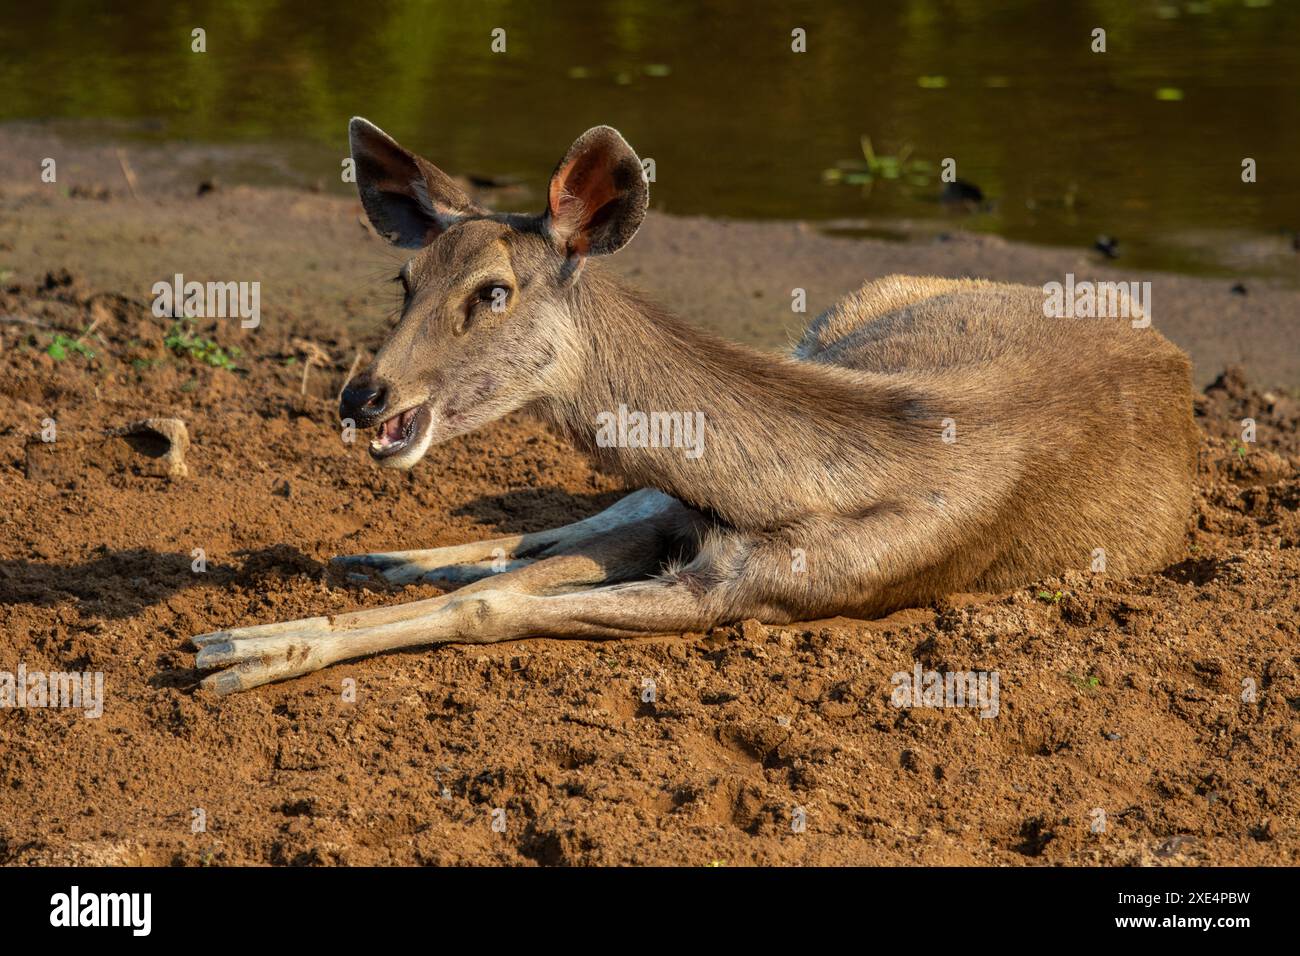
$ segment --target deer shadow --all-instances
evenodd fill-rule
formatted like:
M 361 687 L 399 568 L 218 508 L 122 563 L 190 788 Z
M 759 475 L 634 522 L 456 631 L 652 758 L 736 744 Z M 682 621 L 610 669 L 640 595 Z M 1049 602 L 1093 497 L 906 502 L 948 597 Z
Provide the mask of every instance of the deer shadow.
M 112 549 L 99 545 L 86 560 L 68 562 L 15 559 L 0 559 L 0 605 L 52 607 L 74 600 L 83 615 L 109 620 L 127 619 L 194 586 L 251 588 L 274 578 L 305 576 L 324 581 L 329 573 L 328 565 L 285 543 L 267 547 L 237 551 L 234 562 L 213 561 L 193 553 L 159 551 L 146 548 Z M 482 537 L 542 530 L 576 521 L 606 508 L 625 493 L 621 492 L 574 494 L 555 488 L 518 490 L 480 497 L 452 511 L 455 516 L 472 518 L 489 529 Z M 346 585 L 347 581 L 330 576 L 331 582 Z
M 604 510 L 629 493 L 627 490 L 575 494 L 555 487 L 514 490 L 499 494 L 482 496 L 451 511 L 452 516 L 471 518 L 497 535 L 527 533 L 545 530 L 578 521 Z
M 81 614 L 108 620 L 127 619 L 196 585 L 252 586 L 269 578 L 305 574 L 320 577 L 327 566 L 286 544 L 266 548 L 234 552 L 240 563 L 199 562 L 199 555 L 138 548 L 115 550 L 100 546 L 87 560 L 61 563 L 14 559 L 0 560 L 0 605 L 53 607 L 75 599 Z

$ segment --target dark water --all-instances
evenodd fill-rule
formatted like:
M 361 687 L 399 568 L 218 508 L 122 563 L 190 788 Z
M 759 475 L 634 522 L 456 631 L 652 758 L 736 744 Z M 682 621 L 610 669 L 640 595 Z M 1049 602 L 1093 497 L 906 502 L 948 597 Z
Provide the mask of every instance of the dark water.
M 1099 233 L 1119 237 L 1126 264 L 1198 269 L 1231 265 L 1223 250 L 1300 227 L 1300 2 L 1260 0 L 1189 2 L 1015 0 L 839 0 L 807 5 L 745 2 L 677 3 L 661 0 L 505 3 L 267 2 L 189 3 L 155 0 L 123 4 L 5 0 L 0 16 L 0 119 L 127 120 L 118 135 L 278 144 L 303 176 L 336 182 L 348 116 L 363 114 L 450 171 L 521 175 L 537 192 L 571 138 L 592 124 L 610 123 L 656 164 L 654 205 L 676 212 L 755 218 L 954 218 L 955 210 L 938 202 L 940 160 L 955 158 L 957 175 L 978 185 L 988 201 L 965 211 L 960 224 L 1025 240 L 1090 247 Z M 1242 158 L 1257 160 L 1258 183 L 1241 183 Z M 192 28 L 206 29 L 207 53 L 190 52 Z M 807 30 L 807 53 L 790 51 L 794 27 Z M 1095 27 L 1107 30 L 1107 53 L 1089 50 Z M 492 29 L 506 30 L 506 53 L 490 51 Z M 863 135 L 877 154 L 875 170 L 864 169 Z

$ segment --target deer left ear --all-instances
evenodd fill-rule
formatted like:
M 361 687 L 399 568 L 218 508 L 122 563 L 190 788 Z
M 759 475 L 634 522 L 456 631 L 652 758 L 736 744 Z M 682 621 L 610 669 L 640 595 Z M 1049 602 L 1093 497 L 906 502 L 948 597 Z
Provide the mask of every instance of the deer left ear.
M 558 249 L 578 264 L 586 255 L 607 255 L 617 251 L 629 242 L 644 218 L 648 202 L 648 188 L 639 158 L 620 134 L 607 125 L 589 129 L 575 141 L 555 170 L 548 189 L 548 206 L 544 220 L 547 234 Z

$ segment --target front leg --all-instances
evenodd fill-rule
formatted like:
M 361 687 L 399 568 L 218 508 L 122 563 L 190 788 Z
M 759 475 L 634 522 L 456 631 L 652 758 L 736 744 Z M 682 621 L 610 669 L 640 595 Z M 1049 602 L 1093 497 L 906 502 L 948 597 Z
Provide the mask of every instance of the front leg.
M 652 575 L 693 539 L 703 518 L 668 496 L 649 490 L 632 495 L 591 519 L 535 536 L 546 539 L 545 553 L 554 555 L 519 562 L 517 567 L 471 584 L 454 594 L 393 606 L 288 622 L 228 629 L 191 638 L 199 651 L 195 666 L 201 670 L 227 668 L 203 679 L 202 687 L 223 695 L 309 673 L 330 664 L 394 648 L 472 639 L 479 619 L 464 619 L 466 603 L 460 598 L 489 588 L 499 592 L 538 594 Z M 489 543 L 434 550 L 433 554 L 479 555 Z
M 448 595 L 401 607 L 362 612 L 330 623 L 330 630 L 294 631 L 291 625 L 270 625 L 274 631 L 250 641 L 236 637 L 205 643 L 196 664 L 201 668 L 234 665 L 231 670 L 206 678 L 204 685 L 222 694 L 313 671 L 330 663 L 392 649 L 449 642 L 488 643 L 531 636 L 601 638 L 707 630 L 715 625 L 750 618 L 774 624 L 846 613 L 876 614 L 942 592 L 943 576 L 932 572 L 947 561 L 943 520 L 935 515 L 894 505 L 878 508 L 859 518 L 816 517 L 764 534 L 714 529 L 693 561 L 661 578 L 605 586 L 569 593 L 556 593 L 555 562 L 566 562 L 568 578 L 598 559 L 586 554 L 555 558 Z M 612 555 L 624 554 L 637 536 L 625 532 L 602 539 Z
M 941 510 L 892 502 L 867 510 L 861 517 L 814 516 L 768 532 L 752 533 L 720 528 L 708 536 L 695 559 L 678 570 L 653 580 L 610 585 L 572 593 L 544 595 L 485 590 L 463 597 L 477 622 L 472 641 L 483 643 L 526 637 L 612 638 L 661 633 L 702 632 L 718 625 L 753 618 L 773 625 L 840 615 L 874 616 L 929 600 L 946 592 L 955 565 L 967 559 L 953 553 L 948 542 L 956 540 Z
M 342 556 L 331 559 L 331 567 L 353 573 L 376 572 L 391 584 L 428 583 L 462 585 L 524 567 L 538 559 L 561 554 L 579 553 L 592 542 L 613 531 L 649 522 L 666 533 L 681 534 L 697 514 L 673 498 L 655 489 L 642 489 L 626 496 L 607 509 L 585 519 L 557 528 L 440 548 Z

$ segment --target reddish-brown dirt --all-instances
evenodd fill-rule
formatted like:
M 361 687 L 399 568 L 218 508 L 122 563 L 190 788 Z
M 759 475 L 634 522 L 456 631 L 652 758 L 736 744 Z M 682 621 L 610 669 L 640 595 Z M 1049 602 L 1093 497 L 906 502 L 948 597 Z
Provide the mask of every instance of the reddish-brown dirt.
M 1183 559 L 1161 572 L 1126 581 L 1081 572 L 1000 595 L 966 595 L 879 621 L 833 620 L 779 628 L 748 622 L 709 633 L 612 642 L 538 640 L 382 655 L 225 699 L 198 692 L 188 636 L 228 625 L 269 622 L 436 595 L 432 586 L 385 590 L 334 579 L 324 564 L 334 554 L 433 546 L 561 524 L 608 506 L 622 490 L 535 423 L 515 418 L 437 449 L 410 474 L 372 468 L 360 442 L 344 444 L 334 419 L 334 398 L 359 346 L 302 318 L 250 335 L 228 320 L 199 328 L 226 348 L 241 347 L 236 370 L 209 367 L 164 345 L 170 321 L 152 317 L 142 298 L 116 295 L 55 271 L 42 282 L 6 282 L 0 303 L 0 329 L 0 669 L 103 671 L 107 686 L 102 718 L 54 708 L 0 710 L 0 863 L 312 864 L 533 863 L 1300 864 L 1300 639 L 1300 448 L 1294 399 L 1253 389 L 1232 370 L 1197 403 L 1204 432 L 1198 500 Z M 178 416 L 190 426 L 189 477 L 177 481 L 137 474 L 129 458 L 90 454 L 100 430 L 147 416 Z M 892 707 L 892 674 L 923 668 L 998 672 L 1000 712 Z M 53 418 L 60 438 L 43 467 L 27 478 L 27 443 Z M 85 348 L 55 360 L 47 348 L 60 329 L 73 339 L 94 322 Z M 295 337 L 310 338 L 328 357 L 301 388 L 304 350 Z M 1241 418 L 1257 419 L 1257 442 L 1240 443 Z M 207 571 L 192 571 L 194 548 L 206 553 Z M 640 699 L 647 677 L 658 688 L 655 702 Z M 207 828 L 192 833 L 197 808 Z
M 131 149 L 142 197 L 127 196 L 112 146 L 73 146 L 42 130 L 0 133 L 0 670 L 96 670 L 106 677 L 103 717 L 49 709 L 0 709 L 0 863 L 1021 863 L 1298 864 L 1296 773 L 1300 728 L 1297 385 L 1300 356 L 1292 347 L 1300 294 L 1283 284 L 1248 277 L 1248 295 L 1225 279 L 1125 275 L 1077 251 L 1031 247 L 962 234 L 899 243 L 829 239 L 798 223 L 732 223 L 654 215 L 613 265 L 694 322 L 769 347 L 797 334 L 788 291 L 806 287 L 811 315 L 866 279 L 896 271 L 1041 283 L 1064 275 L 1153 280 L 1157 326 L 1192 355 L 1202 385 L 1231 361 L 1248 365 L 1252 381 L 1293 386 L 1270 395 L 1232 371 L 1208 390 L 1199 407 L 1204 436 L 1199 499 L 1182 559 L 1161 573 L 1123 582 L 1081 573 L 1002 595 L 966 595 L 879 621 L 836 620 L 774 629 L 751 622 L 709 633 L 607 643 L 535 641 L 390 654 L 222 700 L 197 692 L 189 636 L 233 624 L 267 622 L 432 596 L 436 589 L 370 590 L 325 573 L 330 555 L 448 544 L 571 521 L 615 501 L 621 489 L 536 425 L 517 418 L 438 448 L 406 476 L 379 471 L 338 433 L 333 400 L 358 350 L 376 345 L 398 256 L 360 231 L 356 202 L 297 191 L 229 187 L 194 195 L 204 148 Z M 148 314 L 146 290 L 179 270 L 189 278 L 262 281 L 263 327 L 249 334 L 227 320 L 199 330 L 240 354 L 235 371 L 209 367 L 165 345 L 170 323 Z M 1002 695 L 995 719 L 963 709 L 894 709 L 891 678 L 920 662 L 926 670 L 996 670 Z M 180 417 L 190 426 L 189 477 L 175 481 L 143 475 L 122 448 L 96 444 L 104 429 L 155 415 Z M 300 395 L 306 339 L 326 353 Z M 33 177 L 42 156 L 59 156 L 60 185 Z M 46 419 L 56 420 L 58 441 L 27 450 Z M 1257 419 L 1257 443 L 1241 443 L 1241 418 Z M 48 353 L 57 334 L 67 335 L 61 360 Z M 199 547 L 208 570 L 190 570 Z M 658 699 L 640 700 L 647 677 Z

